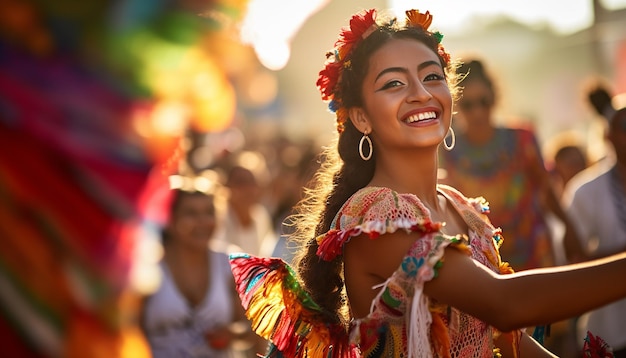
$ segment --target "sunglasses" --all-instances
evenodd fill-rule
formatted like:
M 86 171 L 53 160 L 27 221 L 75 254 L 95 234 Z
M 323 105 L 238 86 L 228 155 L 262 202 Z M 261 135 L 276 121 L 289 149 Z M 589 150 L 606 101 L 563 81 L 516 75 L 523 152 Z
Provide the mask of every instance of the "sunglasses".
M 492 100 L 488 97 L 483 97 L 476 99 L 472 100 L 462 99 L 458 104 L 459 108 L 463 111 L 470 111 L 477 107 L 485 108 L 489 108 L 493 104 Z

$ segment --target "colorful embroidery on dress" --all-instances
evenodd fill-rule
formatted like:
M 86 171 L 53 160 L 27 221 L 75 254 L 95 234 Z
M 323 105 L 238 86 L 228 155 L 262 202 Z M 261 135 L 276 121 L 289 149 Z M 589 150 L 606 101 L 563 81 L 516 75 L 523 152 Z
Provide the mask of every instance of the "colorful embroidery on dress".
M 351 321 L 348 333 L 343 326 L 325 324 L 319 308 L 299 284 L 292 269 L 278 258 L 260 258 L 248 255 L 231 255 L 231 264 L 243 305 L 255 331 L 272 342 L 267 357 L 411 357 L 432 357 L 491 356 L 499 352 L 492 342 L 500 332 L 482 322 L 451 307 L 433 301 L 423 293 L 424 283 L 435 278 L 440 267 L 444 264 L 441 260 L 446 247 L 452 246 L 472 256 L 495 272 L 508 273 L 513 271 L 507 263 L 501 261 L 497 248 L 502 240 L 501 231 L 493 227 L 487 218 L 488 204 L 481 198 L 469 200 L 452 188 L 439 185 L 439 192 L 444 194 L 457 209 L 469 227 L 469 236 L 446 236 L 440 232 L 443 223 L 433 222 L 427 209 L 415 195 L 400 194 L 387 188 L 363 188 L 349 199 L 337 215 L 329 232 L 317 238 L 319 258 L 328 261 L 342 254 L 345 243 L 363 234 L 375 240 L 384 234 L 402 230 L 420 234 L 396 270 L 381 286 L 368 316 Z M 516 353 L 519 349 L 520 331 L 510 336 L 510 343 Z

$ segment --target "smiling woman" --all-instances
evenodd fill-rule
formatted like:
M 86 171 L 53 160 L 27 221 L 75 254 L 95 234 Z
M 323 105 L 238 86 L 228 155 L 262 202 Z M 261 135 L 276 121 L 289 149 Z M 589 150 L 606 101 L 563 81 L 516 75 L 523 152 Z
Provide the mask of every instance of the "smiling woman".
M 555 357 L 525 332 L 525 327 L 554 322 L 626 296 L 626 287 L 613 284 L 626 273 L 626 257 L 624 253 L 599 261 L 565 267 L 516 273 L 498 254 L 504 233 L 490 223 L 488 203 L 481 197 L 469 198 L 454 188 L 437 183 L 439 145 L 455 134 L 450 130 L 453 100 L 456 96 L 455 64 L 441 44 L 442 34 L 429 30 L 432 15 L 409 9 L 402 20 L 371 9 L 352 15 L 349 26 L 343 28 L 316 81 L 322 96 L 335 116 L 338 136 L 336 146 L 328 147 L 321 157 L 321 165 L 293 219 L 297 229 L 291 238 L 300 248 L 294 270 L 279 258 L 265 258 L 243 253 L 231 254 L 231 265 L 243 307 L 257 334 L 271 341 L 267 357 L 420 357 Z
M 146 298 L 142 312 L 142 325 L 149 342 L 153 357 L 230 357 L 233 353 L 233 344 L 235 340 L 246 339 L 250 342 L 249 347 L 260 341 L 256 336 L 250 335 L 249 325 L 245 320 L 241 307 L 236 300 L 236 293 L 226 254 L 210 249 L 208 245 L 216 228 L 216 210 L 214 194 L 197 191 L 188 191 L 181 189 L 173 189 L 168 222 L 163 232 L 164 258 L 159 264 L 162 280 L 160 287 L 152 294 Z
M 399 39 L 387 42 L 371 57 L 370 68 L 364 79 L 362 89 L 363 106 L 349 108 L 349 115 L 355 127 L 362 133 L 371 133 L 375 142 L 387 143 L 391 146 L 429 146 L 437 147 L 450 128 L 450 115 L 447 111 L 452 102 L 452 97 L 446 81 L 445 73 L 437 54 L 424 44 L 415 45 L 414 40 Z M 402 152 L 386 151 L 387 145 L 383 145 L 377 157 L 385 161 L 394 161 L 402 157 Z M 396 53 L 401 60 L 390 58 L 387 53 Z M 428 106 L 416 107 L 414 103 L 428 103 Z M 380 117 L 386 120 L 374 121 L 370 120 L 371 117 Z M 407 130 L 410 128 L 421 129 L 418 131 Z

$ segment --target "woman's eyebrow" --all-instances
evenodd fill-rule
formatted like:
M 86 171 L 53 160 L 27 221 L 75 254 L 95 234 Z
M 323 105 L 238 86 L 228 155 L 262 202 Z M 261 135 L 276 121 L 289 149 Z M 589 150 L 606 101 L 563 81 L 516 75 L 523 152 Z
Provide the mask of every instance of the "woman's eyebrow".
M 408 73 L 408 69 L 403 67 L 391 67 L 383 70 L 378 74 L 374 81 L 375 82 L 383 75 L 387 73 L 393 72 Z
M 383 75 L 387 73 L 393 72 L 408 73 L 408 69 L 403 67 L 391 67 L 383 70 L 377 75 L 374 81 L 375 82 Z M 417 70 L 420 71 L 427 67 L 432 66 L 436 66 L 441 69 L 441 64 L 437 61 L 432 60 L 430 61 L 426 61 L 418 65 Z
M 417 67 L 418 71 L 419 71 L 427 67 L 434 65 L 438 67 L 439 68 L 441 68 L 441 64 L 437 61 L 431 60 L 432 61 L 427 61 L 422 63 Z

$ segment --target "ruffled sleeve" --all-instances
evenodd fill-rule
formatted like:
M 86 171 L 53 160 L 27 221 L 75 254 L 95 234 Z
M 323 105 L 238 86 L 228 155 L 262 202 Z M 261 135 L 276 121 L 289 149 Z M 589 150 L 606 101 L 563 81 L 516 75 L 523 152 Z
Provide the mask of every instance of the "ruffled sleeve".
M 383 234 L 392 233 L 398 230 L 404 230 L 408 232 L 420 232 L 425 234 L 435 232 L 441 228 L 442 224 L 431 220 L 427 209 L 414 194 L 400 194 L 388 188 L 368 187 L 357 192 L 344 204 L 331 225 L 332 229 L 317 238 L 318 248 L 317 255 L 324 260 L 331 260 L 343 252 L 343 246 L 353 237 L 366 233 L 371 238 L 376 238 Z

